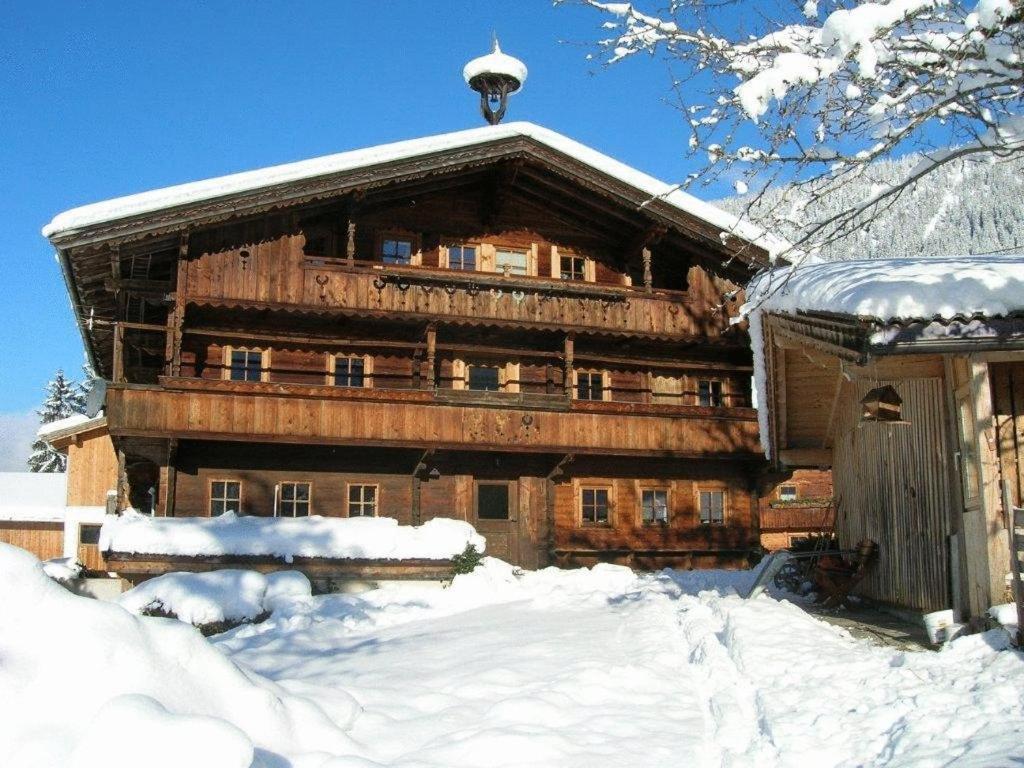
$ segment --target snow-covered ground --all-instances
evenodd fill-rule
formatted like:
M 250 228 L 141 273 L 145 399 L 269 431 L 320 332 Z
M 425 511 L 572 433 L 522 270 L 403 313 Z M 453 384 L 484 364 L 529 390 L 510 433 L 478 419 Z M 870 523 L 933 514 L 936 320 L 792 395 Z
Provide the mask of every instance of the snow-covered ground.
M 752 573 L 702 572 L 638 575 L 617 566 L 521 573 L 493 558 L 446 589 L 392 588 L 357 595 L 281 598 L 269 620 L 203 641 L 195 631 L 174 620 L 131 616 L 119 608 L 74 597 L 46 579 L 30 559 L 0 546 L 0 692 L 0 762 L 3 766 L 88 764 L 97 755 L 153 765 L 246 766 L 301 768 L 512 766 L 1011 766 L 1024 760 L 1024 655 L 1005 648 L 1008 636 L 1000 631 L 957 640 L 941 652 L 903 652 L 877 647 L 806 615 L 798 606 L 766 596 L 745 602 L 734 589 L 749 584 Z

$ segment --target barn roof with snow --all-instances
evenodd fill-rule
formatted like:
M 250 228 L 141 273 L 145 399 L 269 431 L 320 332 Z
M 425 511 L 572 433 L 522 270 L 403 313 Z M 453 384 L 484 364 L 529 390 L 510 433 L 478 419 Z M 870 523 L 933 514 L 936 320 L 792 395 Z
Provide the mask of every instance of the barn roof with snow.
M 931 258 L 877 259 L 829 262 L 778 269 L 760 276 L 750 287 L 748 304 L 753 314 L 769 312 L 778 319 L 777 332 L 798 332 L 851 359 L 904 352 L 980 351 L 986 349 L 1024 348 L 1024 255 L 991 255 Z M 762 341 L 754 334 L 755 347 Z

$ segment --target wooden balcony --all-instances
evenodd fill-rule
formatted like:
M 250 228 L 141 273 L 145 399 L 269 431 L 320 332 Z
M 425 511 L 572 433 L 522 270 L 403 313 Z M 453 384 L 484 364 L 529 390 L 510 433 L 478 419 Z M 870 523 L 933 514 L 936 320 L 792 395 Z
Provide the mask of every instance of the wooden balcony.
M 760 516 L 760 527 L 762 531 L 788 531 L 792 532 L 807 531 L 819 531 L 832 529 L 835 523 L 835 509 L 826 502 L 819 504 L 798 503 L 791 505 L 772 505 L 766 509 L 762 509 Z
M 727 312 L 709 312 L 706 299 L 702 301 L 688 291 L 647 290 L 630 286 L 567 281 L 544 277 L 510 276 L 492 273 L 386 265 L 375 262 L 353 262 L 320 259 L 306 261 L 300 294 L 275 295 L 272 290 L 250 286 L 243 280 L 231 285 L 216 284 L 189 294 L 186 301 L 196 305 L 311 312 L 471 324 L 504 325 L 537 329 L 687 339 L 697 337 L 716 339 L 730 327 Z
M 114 383 L 107 389 L 106 412 L 112 435 L 126 436 L 312 444 L 331 444 L 587 454 L 639 455 L 688 458 L 731 458 L 755 460 L 760 456 L 755 410 L 743 408 L 706 408 L 607 402 L 575 402 L 556 396 L 495 395 L 482 402 L 478 393 L 468 393 L 462 403 L 452 391 L 440 396 L 431 390 L 338 389 L 333 387 L 161 377 L 159 386 Z

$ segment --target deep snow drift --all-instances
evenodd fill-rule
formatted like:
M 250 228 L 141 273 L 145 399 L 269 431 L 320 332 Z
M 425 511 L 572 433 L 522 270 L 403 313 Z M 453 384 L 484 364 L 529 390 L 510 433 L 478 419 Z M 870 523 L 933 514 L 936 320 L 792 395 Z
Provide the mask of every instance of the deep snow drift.
M 31 557 L 0 548 L 0 600 L 0 708 L 0 765 L 97 765 L 131 761 L 149 765 L 244 766 L 256 744 L 252 766 L 271 768 L 550 766 L 554 767 L 653 766 L 1011 766 L 1024 759 L 1024 655 L 1007 649 L 1005 631 L 957 640 L 941 652 L 906 653 L 873 646 L 805 614 L 798 606 L 764 596 L 747 602 L 735 594 L 753 579 L 753 572 L 635 573 L 615 566 L 524 573 L 492 558 L 445 589 L 422 587 L 388 588 L 358 595 L 282 596 L 270 619 L 203 641 L 194 630 L 171 620 L 134 618 L 119 608 L 73 597 L 44 578 Z
M 345 754 L 353 748 L 343 730 L 357 709 L 343 692 L 329 692 L 332 720 L 325 715 L 320 705 L 235 666 L 190 627 L 172 619 L 136 618 L 117 606 L 73 595 L 46 576 L 39 562 L 25 551 L 0 543 L 0 763 L 4 768 L 121 765 L 236 768 L 281 765 L 275 754 L 298 758 L 307 753 Z

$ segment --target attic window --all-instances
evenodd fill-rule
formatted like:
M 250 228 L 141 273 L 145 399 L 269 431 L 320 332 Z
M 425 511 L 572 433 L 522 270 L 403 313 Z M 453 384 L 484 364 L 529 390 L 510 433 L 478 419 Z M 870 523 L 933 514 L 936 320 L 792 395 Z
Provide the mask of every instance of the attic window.
M 902 399 L 892 385 L 885 385 L 870 390 L 861 401 L 862 409 L 861 422 L 867 422 L 907 423 L 902 419 Z

